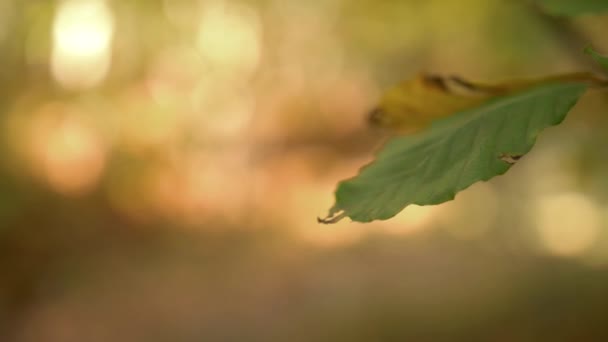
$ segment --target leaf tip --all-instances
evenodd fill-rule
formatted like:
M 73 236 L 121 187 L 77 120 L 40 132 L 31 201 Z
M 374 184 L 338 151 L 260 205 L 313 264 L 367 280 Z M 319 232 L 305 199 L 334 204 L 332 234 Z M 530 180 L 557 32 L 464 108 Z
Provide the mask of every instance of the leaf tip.
M 333 212 L 332 213 L 333 209 L 325 218 L 317 217 L 317 222 L 320 224 L 333 224 L 338 222 L 347 216 L 345 211 L 341 211 L 337 213 Z

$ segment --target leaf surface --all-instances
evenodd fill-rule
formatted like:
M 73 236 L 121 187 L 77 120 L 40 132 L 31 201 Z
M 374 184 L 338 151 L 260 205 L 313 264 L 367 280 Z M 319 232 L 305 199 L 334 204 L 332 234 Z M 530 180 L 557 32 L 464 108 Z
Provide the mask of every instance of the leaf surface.
M 330 210 L 327 218 L 318 220 L 323 223 L 332 223 L 349 216 L 353 221 L 364 222 L 389 219 L 411 204 L 424 205 L 438 204 L 453 199 L 456 193 L 481 180 L 488 180 L 495 176 L 503 174 L 516 162 L 532 148 L 540 131 L 547 127 L 559 124 L 588 87 L 583 83 L 552 83 L 493 100 L 479 107 L 434 122 L 430 128 L 415 135 L 395 137 L 383 146 L 372 163 L 362 168 L 356 177 L 343 181 L 339 184 L 335 194 L 335 204 Z

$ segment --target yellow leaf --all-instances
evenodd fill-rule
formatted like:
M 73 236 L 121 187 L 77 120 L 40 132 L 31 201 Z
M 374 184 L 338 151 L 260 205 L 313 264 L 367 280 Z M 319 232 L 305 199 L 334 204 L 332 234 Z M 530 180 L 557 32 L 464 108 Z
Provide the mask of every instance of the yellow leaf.
M 397 133 L 404 134 L 413 133 L 425 128 L 433 121 L 467 109 L 473 108 L 495 97 L 509 95 L 516 92 L 545 84 L 557 82 L 572 82 L 587 83 L 598 86 L 608 86 L 608 80 L 602 79 L 590 73 L 581 72 L 568 74 L 556 75 L 538 79 L 524 80 L 515 80 L 493 85 L 487 85 L 470 82 L 455 76 L 444 77 L 426 74 L 420 74 L 413 79 L 401 83 L 387 90 L 380 99 L 378 106 L 369 113 L 368 119 L 372 126 L 387 128 Z

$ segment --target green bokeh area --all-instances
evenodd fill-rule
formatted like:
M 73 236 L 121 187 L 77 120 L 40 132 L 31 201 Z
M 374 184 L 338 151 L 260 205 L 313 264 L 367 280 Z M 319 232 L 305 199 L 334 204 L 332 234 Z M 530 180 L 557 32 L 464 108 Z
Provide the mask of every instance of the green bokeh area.
M 539 0 L 538 2 L 540 6 L 550 13 L 556 15 L 573 16 L 586 14 L 588 15 L 599 14 L 608 11 L 608 2 L 601 0 L 579 0 L 575 1 L 567 0 Z
M 608 71 L 608 57 L 604 56 L 596 51 L 589 47 L 585 48 L 585 52 L 589 55 L 599 64 L 605 69 Z

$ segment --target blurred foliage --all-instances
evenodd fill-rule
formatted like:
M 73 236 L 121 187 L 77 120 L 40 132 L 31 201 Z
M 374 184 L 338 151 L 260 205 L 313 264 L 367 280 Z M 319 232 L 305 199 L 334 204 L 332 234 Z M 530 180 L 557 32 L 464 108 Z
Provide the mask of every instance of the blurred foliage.
M 587 53 L 590 55 L 603 67 L 608 70 L 608 57 L 605 57 L 600 54 L 592 49 L 593 48 L 586 48 L 585 51 Z
M 603 0 L 575 0 L 577 1 L 569 0 L 539 0 L 540 5 L 551 14 L 556 15 L 567 15 L 572 16 L 584 14 L 595 14 L 608 11 L 608 3 Z
M 486 0 L 389 1 L 213 1 L 165 0 L 115 1 L 89 0 L 36 1 L 0 0 L 0 151 L 0 341 L 36 341 L 391 340 L 579 341 L 605 339 L 608 199 L 605 92 L 588 92 L 560 127 L 546 131 L 532 151 L 505 176 L 469 188 L 450 202 L 436 207 L 410 207 L 390 221 L 360 225 L 342 222 L 331 229 L 317 225 L 313 218 L 330 206 L 334 181 L 352 175 L 384 138 L 366 128 L 363 117 L 384 87 L 423 69 L 492 81 L 589 69 L 573 45 L 590 43 L 600 51 L 607 49 L 605 16 L 588 16 L 557 23 L 526 1 Z

